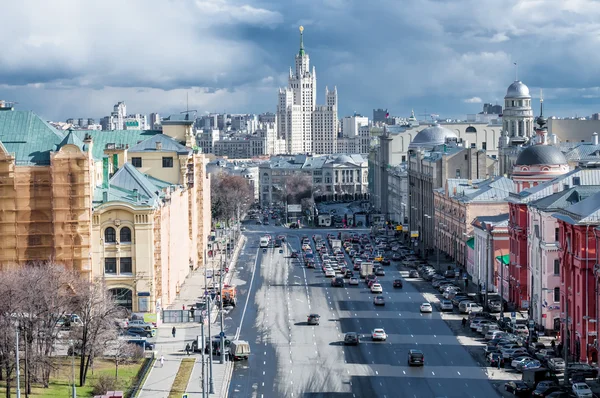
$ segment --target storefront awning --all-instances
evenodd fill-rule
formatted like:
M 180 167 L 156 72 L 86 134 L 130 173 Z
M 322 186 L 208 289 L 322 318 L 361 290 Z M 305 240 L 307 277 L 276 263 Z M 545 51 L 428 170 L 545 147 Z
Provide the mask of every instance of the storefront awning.
M 500 262 L 505 265 L 508 265 L 510 261 L 510 255 L 506 255 L 502 256 L 497 256 L 496 259 Z

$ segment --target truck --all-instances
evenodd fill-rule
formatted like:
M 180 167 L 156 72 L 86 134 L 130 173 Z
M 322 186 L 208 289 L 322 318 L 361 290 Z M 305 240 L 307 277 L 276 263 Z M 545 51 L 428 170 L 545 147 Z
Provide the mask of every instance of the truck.
M 224 285 L 222 289 L 222 292 L 221 297 L 223 301 L 223 306 L 230 306 L 235 307 L 236 305 L 236 295 L 237 291 L 235 286 L 228 285 Z
M 360 273 L 360 277 L 364 279 L 368 275 L 372 274 L 374 269 L 373 267 L 373 263 L 371 262 L 364 262 L 362 263 L 361 264 Z
M 559 381 L 557 377 L 554 372 L 546 368 L 539 368 L 537 369 L 527 369 L 523 371 L 522 376 L 522 381 L 526 384 L 531 388 L 534 389 L 540 381 L 545 381 L 547 380 L 552 381 L 558 384 Z
M 248 342 L 243 340 L 235 340 L 230 343 L 229 348 L 229 357 L 231 361 L 238 360 L 247 360 L 251 353 L 250 346 Z
M 341 249 L 342 245 L 342 244 L 341 240 L 337 239 L 331 239 L 331 243 L 332 249 L 335 253 L 335 249 L 337 248 Z

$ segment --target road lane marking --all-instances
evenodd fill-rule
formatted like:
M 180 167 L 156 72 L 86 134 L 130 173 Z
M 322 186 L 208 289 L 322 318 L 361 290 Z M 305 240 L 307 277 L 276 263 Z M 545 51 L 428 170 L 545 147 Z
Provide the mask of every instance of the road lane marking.
M 458 371 L 457 372 L 457 373 L 460 377 L 461 373 Z

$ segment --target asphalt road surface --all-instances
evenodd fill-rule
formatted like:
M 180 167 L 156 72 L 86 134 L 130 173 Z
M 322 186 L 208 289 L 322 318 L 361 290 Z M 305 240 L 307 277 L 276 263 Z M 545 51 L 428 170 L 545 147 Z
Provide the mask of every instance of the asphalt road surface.
M 261 397 L 401 397 L 428 398 L 445 397 L 494 398 L 499 396 L 481 369 L 441 318 L 435 307 L 433 314 L 420 314 L 419 307 L 425 298 L 406 280 L 403 289 L 393 289 L 392 281 L 403 274 L 393 265 L 386 268 L 386 276 L 381 277 L 386 303 L 384 307 L 374 307 L 372 295 L 363 281 L 358 286 L 332 287 L 317 262 L 317 269 L 306 269 L 301 262 L 288 258 L 288 246 L 281 255 L 278 248 L 268 248 L 265 254 L 258 247 L 258 238 L 266 233 L 273 235 L 285 234 L 290 247 L 300 252 L 300 236 L 305 235 L 336 233 L 340 230 L 293 230 L 264 226 L 252 226 L 247 232 L 246 257 L 241 256 L 236 275 L 240 288 L 241 299 L 227 322 L 228 336 L 234 333 L 251 344 L 252 355 L 248 361 L 236 362 L 229 392 L 232 398 Z M 425 367 L 407 367 L 408 349 L 421 349 L 425 357 Z M 374 327 L 383 327 L 389 336 L 387 342 L 371 342 L 370 333 Z M 345 332 L 357 332 L 361 334 L 360 346 L 342 346 Z M 320 326 L 308 326 L 306 322 L 308 313 L 319 313 L 321 318 Z

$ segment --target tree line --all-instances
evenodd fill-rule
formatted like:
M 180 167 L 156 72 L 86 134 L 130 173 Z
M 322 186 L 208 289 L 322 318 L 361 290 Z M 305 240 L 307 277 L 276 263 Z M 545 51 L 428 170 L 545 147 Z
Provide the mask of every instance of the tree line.
M 124 309 L 116 305 L 112 296 L 102 281 L 90 281 L 74 271 L 52 262 L 44 262 L 8 269 L 0 270 L 0 378 L 6 382 L 6 397 L 10 397 L 16 375 L 16 365 L 21 369 L 21 387 L 27 395 L 31 392 L 32 382 L 48 388 L 51 374 L 57 365 L 53 359 L 56 355 L 57 346 L 72 344 L 80 355 L 78 360 L 79 386 L 85 386 L 87 375 L 95 357 L 103 353 L 108 343 L 115 340 L 117 335 L 117 327 L 115 319 L 128 317 Z M 75 314 L 81 322 L 67 326 Z M 17 349 L 21 358 L 16 364 Z M 17 348 L 17 331 L 19 336 L 19 343 Z

